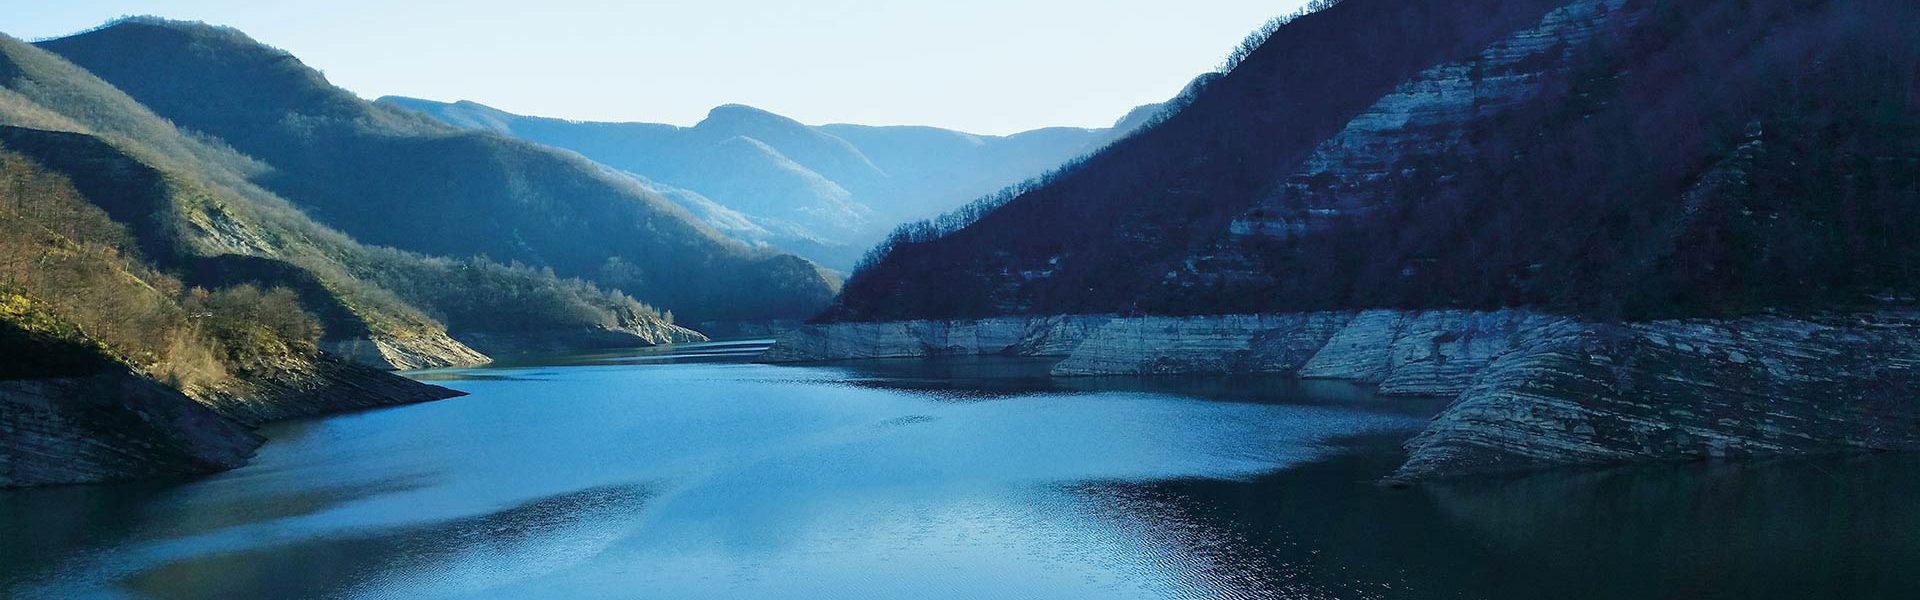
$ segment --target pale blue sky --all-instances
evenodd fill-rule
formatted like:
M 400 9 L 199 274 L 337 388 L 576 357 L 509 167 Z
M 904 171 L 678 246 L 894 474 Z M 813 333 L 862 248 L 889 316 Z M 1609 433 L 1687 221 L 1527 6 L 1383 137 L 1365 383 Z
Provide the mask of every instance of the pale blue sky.
M 1134 105 L 1167 99 L 1192 77 L 1213 67 L 1246 34 L 1273 16 L 1294 11 L 1304 0 L 1006 0 L 894 1 L 504 0 L 7 0 L 0 31 L 27 39 L 68 34 L 125 14 L 151 14 L 234 26 L 325 71 L 331 81 L 369 98 L 392 93 L 444 100 L 471 99 L 512 111 L 577 119 L 694 123 L 719 103 L 748 103 L 811 123 L 924 124 L 997 134 L 1051 125 L 1106 126 Z

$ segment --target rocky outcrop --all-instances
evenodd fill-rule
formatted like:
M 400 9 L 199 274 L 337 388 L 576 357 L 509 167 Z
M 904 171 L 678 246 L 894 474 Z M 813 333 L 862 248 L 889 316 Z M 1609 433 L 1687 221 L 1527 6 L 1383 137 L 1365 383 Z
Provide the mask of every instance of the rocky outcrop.
M 328 352 L 357 364 L 389 370 L 413 370 L 478 365 L 492 361 L 489 357 L 439 331 L 425 335 L 404 337 L 380 335 L 327 341 L 321 345 Z
M 502 357 L 647 347 L 670 344 L 710 341 L 708 336 L 693 330 L 662 322 L 635 323 L 620 329 L 603 328 L 533 332 L 518 334 L 475 332 L 455 332 L 454 337 L 463 343 L 493 357 Z
M 1239 315 L 1196 317 L 1151 317 L 1116 319 L 1100 327 L 1052 370 L 1055 376 L 1295 373 L 1354 318 L 1350 313 L 1314 313 L 1279 315 Z
M 1408 445 L 1409 459 L 1389 480 L 1412 481 L 1552 466 L 1920 449 L 1920 312 L 1884 312 L 1858 315 L 1603 323 L 1524 311 L 1379 311 L 1185 317 L 1071 317 L 835 324 L 805 328 L 782 338 L 763 360 L 771 362 L 989 354 L 1066 357 L 1052 371 L 1057 376 L 1214 374 L 1277 374 L 1375 384 L 1382 395 L 1452 396 L 1457 399 Z
M 288 357 L 252 366 L 229 384 L 218 389 L 188 389 L 187 394 L 222 415 L 244 425 L 256 425 L 273 421 L 312 417 L 375 408 L 424 402 L 462 396 L 462 392 L 422 383 L 376 368 L 352 363 L 323 354 L 309 357 Z
M 114 363 L 92 374 L 30 379 L 0 380 L 0 487 L 76 484 L 210 473 L 243 466 L 263 440 L 249 428 L 267 422 L 436 400 L 463 395 L 453 390 L 416 382 L 379 369 L 353 364 L 323 355 L 301 360 L 290 359 L 260 365 L 217 389 L 190 389 L 183 393 Z
M 466 330 L 449 332 L 431 331 L 404 338 L 393 336 L 371 336 L 324 342 L 322 346 L 328 352 L 357 364 L 392 370 L 416 370 L 471 366 L 489 363 L 496 357 L 577 352 L 646 347 L 670 344 L 710 341 L 706 334 L 657 319 L 634 319 L 619 327 L 582 327 L 574 329 L 515 332 L 499 332 Z
M 1098 327 L 1112 320 L 1110 316 L 1009 317 L 970 321 L 918 321 L 830 324 L 805 326 L 782 335 L 774 346 L 758 358 L 761 362 L 776 363 L 826 362 L 830 361 L 972 355 L 1065 356 Z
M 1189 317 L 1144 317 L 1114 320 L 1099 329 L 1052 370 L 1055 376 L 1207 374 L 1287 374 L 1312 379 L 1341 379 L 1377 385 L 1380 394 L 1392 396 L 1435 396 L 1456 394 L 1465 389 L 1490 362 L 1516 345 L 1524 335 L 1560 318 L 1519 311 L 1481 312 L 1459 311 L 1379 311 Z
M 0 381 L 0 487 L 68 484 L 211 472 L 241 466 L 263 441 L 244 426 L 155 381 L 117 367 L 88 376 Z
M 1400 156 L 1439 152 L 1463 143 L 1474 122 L 1489 119 L 1537 95 L 1548 75 L 1566 70 L 1577 51 L 1608 27 L 1629 25 L 1638 14 L 1621 10 L 1627 0 L 1576 0 L 1546 14 L 1536 26 L 1516 32 L 1483 50 L 1474 59 L 1433 66 L 1401 84 L 1351 121 L 1338 133 L 1320 144 L 1288 183 L 1294 190 L 1315 190 L 1330 196 L 1322 208 L 1369 203 L 1351 188 L 1389 178 Z M 1313 183 L 1315 177 L 1339 183 Z
M 1558 322 L 1527 335 L 1523 344 L 1496 360 L 1427 430 L 1408 444 L 1410 459 L 1393 477 L 1403 481 L 1565 464 L 1588 464 L 1920 449 L 1920 313 L 1880 313 L 1854 316 L 1801 319 L 1770 317 L 1720 321 L 1665 321 L 1626 325 Z
M 1477 312 L 1465 311 L 1368 311 L 1360 314 L 1318 351 L 1298 372 L 1301 377 L 1350 380 L 1377 385 L 1379 394 L 1393 396 L 1446 396 L 1463 392 L 1489 363 L 1521 343 L 1528 335 L 1563 319 L 1524 311 Z
M 1394 174 L 1408 167 L 1407 157 L 1442 155 L 1464 145 L 1476 125 L 1499 117 L 1503 112 L 1538 96 L 1546 79 L 1567 69 L 1576 52 L 1608 28 L 1632 24 L 1638 13 L 1622 9 L 1626 0 L 1577 0 L 1546 14 L 1535 26 L 1517 31 L 1468 60 L 1433 66 L 1404 82 L 1347 123 L 1338 133 L 1320 143 L 1308 158 L 1271 193 L 1230 224 L 1227 253 L 1237 237 L 1289 238 L 1316 231 L 1339 217 L 1378 210 L 1399 196 L 1390 191 Z M 1265 273 L 1224 273 L 1219 276 L 1261 278 Z

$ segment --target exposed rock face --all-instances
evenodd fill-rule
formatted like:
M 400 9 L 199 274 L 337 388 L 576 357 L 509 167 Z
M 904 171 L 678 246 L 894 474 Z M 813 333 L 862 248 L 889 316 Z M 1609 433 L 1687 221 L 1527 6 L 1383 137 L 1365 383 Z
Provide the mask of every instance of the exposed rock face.
M 410 370 L 478 365 L 490 362 L 490 358 L 474 349 L 439 332 L 429 335 L 401 338 L 390 336 L 376 336 L 330 341 L 323 344 L 325 350 L 357 364 L 392 370 Z
M 1578 0 L 1549 12 L 1535 25 L 1488 46 L 1472 59 L 1433 66 L 1396 87 L 1315 148 L 1308 158 L 1247 210 L 1232 219 L 1225 236 L 1184 274 L 1198 281 L 1263 284 L 1277 275 L 1250 255 L 1259 253 L 1244 245 L 1316 234 L 1342 220 L 1388 209 L 1405 197 L 1396 176 L 1424 157 L 1444 156 L 1470 144 L 1469 135 L 1481 125 L 1499 118 L 1508 110 L 1538 97 L 1546 79 L 1566 71 L 1578 51 L 1610 27 L 1624 27 L 1636 21 L 1640 13 L 1623 8 L 1627 0 Z
M 92 376 L 0 381 L 0 487 L 69 484 L 180 474 L 203 473 L 239 467 L 262 441 L 244 426 L 169 388 L 119 367 Z
M 815 325 L 784 336 L 763 360 L 770 362 L 983 354 L 1066 356 L 1054 369 L 1054 375 L 1282 374 L 1377 384 L 1384 395 L 1454 396 L 1458 399 L 1409 445 L 1410 459 L 1391 479 L 1408 481 L 1550 466 L 1889 450 L 1920 450 L 1920 312 L 1888 312 L 1850 316 L 1600 323 L 1523 311 L 1378 311 L 1190 317 L 1075 317 L 990 319 L 976 322 L 928 321 Z
M 1565 70 L 1572 55 L 1614 20 L 1631 22 L 1637 14 L 1621 10 L 1626 0 L 1578 0 L 1548 13 L 1536 26 L 1516 32 L 1483 50 L 1475 59 L 1431 67 L 1384 96 L 1335 135 L 1321 143 L 1277 193 L 1232 223 L 1233 234 L 1286 236 L 1306 230 L 1330 216 L 1353 211 L 1367 211 L 1390 196 L 1374 186 L 1390 177 L 1403 157 L 1443 152 L 1463 143 L 1474 122 L 1490 119 L 1538 94 L 1543 80 L 1550 74 Z
M 250 426 L 272 421 L 436 400 L 462 395 L 455 391 L 410 380 L 376 369 L 321 356 L 310 362 L 264 366 L 234 387 L 220 390 L 188 390 L 192 397 L 116 365 L 95 375 L 42 379 L 0 380 L 0 487 L 76 484 L 217 472 L 242 466 L 264 440 L 251 432 Z
M 1464 311 L 1368 311 L 1360 314 L 1313 356 L 1299 371 L 1301 377 L 1351 380 L 1376 384 L 1383 395 L 1454 395 L 1467 388 L 1485 366 L 1523 341 L 1524 337 L 1562 319 L 1518 310 L 1487 313 Z
M 572 331 L 554 331 L 532 332 L 522 335 L 494 334 L 475 332 L 455 332 L 454 336 L 462 342 L 493 357 L 503 357 L 519 355 L 644 347 L 668 344 L 709 341 L 708 335 L 675 325 L 655 321 L 635 324 L 622 329 L 584 329 Z
M 1727 321 L 1664 321 L 1623 326 L 1560 322 L 1526 335 L 1525 344 L 1495 361 L 1425 432 L 1409 443 L 1410 457 L 1394 478 L 1408 480 L 1552 465 L 1920 449 L 1920 316 L 1909 312 L 1813 319 L 1756 318 Z
M 1010 317 L 971 321 L 918 321 L 832 324 L 807 326 L 782 335 L 776 344 L 758 359 L 763 362 L 778 363 L 818 362 L 888 358 L 976 355 L 1065 356 L 1099 326 L 1113 319 L 1107 316 L 1058 316 L 1054 317 Z
M 1115 320 L 1100 329 L 1053 370 L 1055 376 L 1193 374 L 1288 374 L 1307 378 L 1348 380 L 1378 385 L 1380 394 L 1402 396 L 1454 395 L 1467 388 L 1482 369 L 1520 342 L 1524 335 L 1560 318 L 1517 311 L 1486 313 L 1463 311 L 1377 311 L 1195 317 L 1149 317 Z
M 1052 371 L 1057 376 L 1273 373 L 1295 373 L 1354 317 L 1346 312 L 1277 315 L 1238 315 L 1182 318 L 1158 317 L 1116 319 L 1099 328 Z
M 460 396 L 464 393 L 415 381 L 376 368 L 350 363 L 325 354 L 305 359 L 288 359 L 265 365 L 256 365 L 231 387 L 218 390 L 188 390 L 188 394 L 222 415 L 246 425 L 437 400 Z

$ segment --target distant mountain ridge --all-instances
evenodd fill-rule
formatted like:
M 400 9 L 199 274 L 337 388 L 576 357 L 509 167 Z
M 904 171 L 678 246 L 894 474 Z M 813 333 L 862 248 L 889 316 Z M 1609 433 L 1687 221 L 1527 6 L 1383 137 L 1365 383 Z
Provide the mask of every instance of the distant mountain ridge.
M 837 280 L 805 260 L 739 244 L 706 227 L 684 210 L 638 184 L 579 157 L 512 138 L 449 126 L 409 111 L 371 103 L 333 85 L 291 55 L 259 43 L 237 31 L 198 24 L 138 17 L 70 37 L 37 44 L 92 72 L 181 127 L 209 135 L 271 166 L 249 175 L 251 181 L 283 197 L 314 218 L 364 242 L 434 255 L 519 263 L 615 288 L 691 321 L 745 321 L 801 317 L 823 306 L 836 290 Z
M 645 185 L 680 204 L 718 230 L 746 242 L 771 244 L 839 269 L 848 269 L 869 247 L 902 222 L 931 217 L 1040 174 L 1125 136 L 1159 111 L 1161 105 L 1144 105 L 1106 129 L 1050 128 L 1002 136 L 978 135 L 930 127 L 837 125 L 810 126 L 770 112 L 743 105 L 722 105 L 693 127 L 646 123 L 582 122 L 514 114 L 471 101 L 445 102 L 390 96 L 377 102 L 415 111 L 456 127 L 494 132 L 569 150 L 644 180 Z

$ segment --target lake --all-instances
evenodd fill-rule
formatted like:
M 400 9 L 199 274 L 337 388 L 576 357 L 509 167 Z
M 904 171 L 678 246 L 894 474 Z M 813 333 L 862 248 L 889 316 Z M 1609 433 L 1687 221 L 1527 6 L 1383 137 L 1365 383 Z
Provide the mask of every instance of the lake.
M 1052 380 L 1044 362 L 1018 359 L 895 361 L 823 367 L 775 367 L 745 361 L 760 346 L 749 342 L 557 359 L 415 375 L 472 394 L 452 400 L 272 426 L 255 462 L 233 472 L 187 481 L 0 492 L 0 597 L 320 598 L 1912 598 L 1920 585 L 1920 459 L 1881 457 L 1567 471 L 1393 490 L 1373 484 L 1401 460 L 1399 445 L 1444 406 L 1436 400 L 1382 399 L 1355 385 L 1270 379 Z

